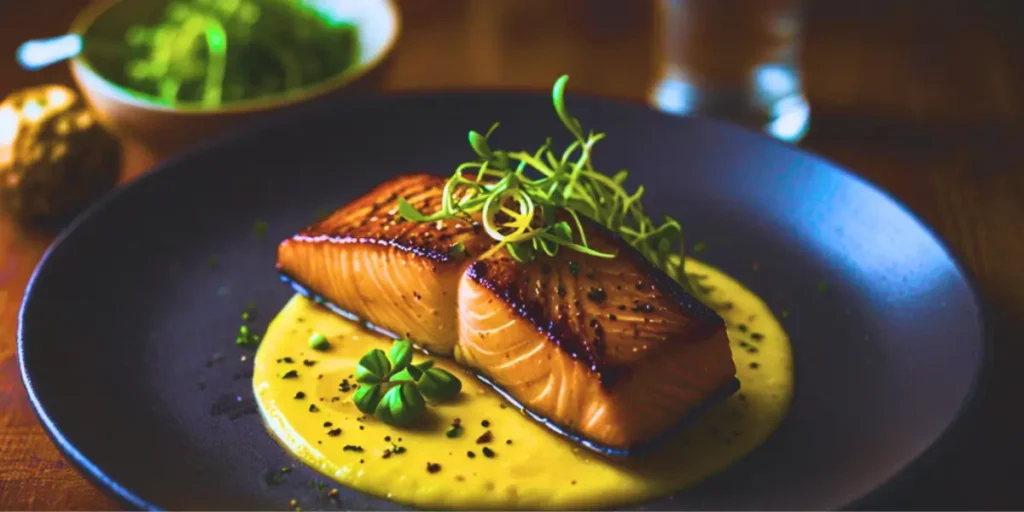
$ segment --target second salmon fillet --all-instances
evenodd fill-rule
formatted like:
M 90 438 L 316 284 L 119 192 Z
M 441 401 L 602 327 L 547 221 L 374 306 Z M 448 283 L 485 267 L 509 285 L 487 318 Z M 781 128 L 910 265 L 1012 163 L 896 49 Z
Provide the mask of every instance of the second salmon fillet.
M 618 255 L 611 260 L 565 250 L 550 258 L 539 258 L 528 264 L 517 263 L 503 251 L 471 265 L 459 284 L 459 339 L 455 359 L 482 374 L 538 416 L 552 420 L 565 430 L 611 449 L 626 451 L 647 444 L 732 381 L 736 373 L 724 325 L 720 318 L 619 239 L 598 228 L 587 234 L 592 249 Z

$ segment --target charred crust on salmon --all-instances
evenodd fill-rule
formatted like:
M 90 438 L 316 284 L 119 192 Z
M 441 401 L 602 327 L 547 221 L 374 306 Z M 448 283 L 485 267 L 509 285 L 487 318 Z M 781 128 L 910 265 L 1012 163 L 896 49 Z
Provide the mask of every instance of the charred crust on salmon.
M 375 245 L 407 252 L 441 263 L 450 262 L 482 252 L 490 242 L 480 238 L 480 225 L 474 219 L 461 219 L 422 223 L 408 221 L 401 216 L 398 209 L 398 200 L 403 197 L 416 207 L 426 209 L 437 208 L 442 202 L 440 191 L 444 184 L 444 178 L 427 174 L 410 174 L 385 182 L 368 193 L 301 230 L 282 244 L 358 244 Z M 461 244 L 464 250 L 454 251 Z
M 602 389 L 611 390 L 636 367 L 635 363 L 618 361 L 609 351 L 604 319 L 619 318 L 604 309 L 600 314 L 584 314 L 584 306 L 580 296 L 601 307 L 610 301 L 607 292 L 603 286 L 578 282 L 571 301 L 566 300 L 569 290 L 561 280 L 554 285 L 554 293 L 543 293 L 538 290 L 551 290 L 548 281 L 557 278 L 557 263 L 547 262 L 541 263 L 537 272 L 531 276 L 526 267 L 504 256 L 474 262 L 467 268 L 466 276 L 498 297 L 519 316 L 532 324 L 561 350 L 582 363 L 599 378 Z M 637 281 L 637 291 L 647 292 L 646 299 L 633 299 L 629 311 L 642 315 L 644 324 L 652 323 L 652 317 L 668 308 L 675 308 L 692 321 L 686 327 L 666 332 L 661 344 L 664 349 L 675 343 L 698 343 L 708 339 L 726 327 L 724 321 L 712 310 L 685 292 L 679 284 L 653 266 L 643 257 L 609 231 L 605 230 L 599 233 L 610 242 L 619 245 L 620 257 L 644 271 L 646 281 Z M 595 263 L 596 258 L 574 257 L 565 268 L 571 277 L 579 279 L 581 266 Z M 640 326 L 633 325 L 632 337 L 642 337 Z M 590 282 L 599 279 L 591 269 L 585 275 Z M 657 347 L 648 356 L 656 357 Z M 578 323 L 585 320 L 587 329 Z M 614 304 L 607 304 L 606 308 L 614 308 Z M 651 301 L 656 297 L 657 307 Z

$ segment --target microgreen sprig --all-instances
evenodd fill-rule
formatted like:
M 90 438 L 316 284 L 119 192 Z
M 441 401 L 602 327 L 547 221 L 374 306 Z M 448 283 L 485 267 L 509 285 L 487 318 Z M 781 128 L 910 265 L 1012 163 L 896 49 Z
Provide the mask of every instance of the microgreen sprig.
M 620 236 L 649 260 L 683 285 L 688 286 L 683 269 L 685 257 L 681 227 L 677 221 L 667 215 L 659 225 L 645 213 L 640 200 L 644 192 L 643 185 L 631 193 L 623 187 L 629 172 L 623 169 L 610 176 L 595 169 L 592 160 L 595 145 L 606 137 L 604 133 L 585 132 L 579 120 L 568 113 L 565 106 L 564 90 L 569 77 L 561 75 L 552 88 L 554 111 L 575 140 L 559 154 L 552 150 L 552 139 L 548 139 L 534 152 L 501 150 L 491 147 L 490 138 L 499 125 L 495 123 L 485 134 L 469 131 L 469 144 L 476 155 L 474 160 L 459 165 L 444 187 L 440 210 L 424 214 L 404 199 L 399 199 L 399 213 L 408 220 L 422 222 L 466 218 L 478 212 L 485 231 L 497 242 L 482 258 L 504 248 L 516 261 L 529 262 L 540 253 L 553 257 L 562 247 L 596 257 L 613 258 L 615 254 L 596 250 L 588 243 L 581 216 L 597 222 Z
M 385 423 L 397 426 L 409 425 L 419 418 L 425 410 L 427 402 L 438 403 L 454 399 L 461 391 L 462 384 L 458 378 L 441 368 L 435 368 L 431 359 L 413 365 L 413 346 L 408 340 L 396 340 L 387 354 L 381 349 L 373 349 L 361 358 L 356 369 L 356 379 L 360 385 L 353 398 L 358 410 L 368 414 L 372 414 Z

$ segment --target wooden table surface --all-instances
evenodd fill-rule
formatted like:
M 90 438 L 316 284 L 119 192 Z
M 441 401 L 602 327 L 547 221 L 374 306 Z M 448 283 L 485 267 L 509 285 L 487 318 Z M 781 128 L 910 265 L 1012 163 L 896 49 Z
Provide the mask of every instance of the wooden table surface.
M 1022 414 L 1012 391 L 1019 386 L 1013 367 L 1024 358 L 1024 103 L 1024 45 L 1008 2 L 908 1 L 903 2 L 811 0 L 807 10 L 803 64 L 806 89 L 813 109 L 811 131 L 802 146 L 858 172 L 893 193 L 937 229 L 976 276 L 990 305 L 995 339 L 995 370 L 988 389 L 981 396 L 983 414 L 965 426 L 965 433 L 946 456 L 943 466 L 921 473 L 928 492 L 898 494 L 889 508 L 1021 509 L 1024 505 L 1024 442 Z M 501 86 L 547 88 L 558 73 L 572 74 L 574 87 L 618 97 L 643 98 L 656 69 L 651 32 L 653 11 L 641 0 L 590 0 L 590 11 L 582 10 L 583 0 L 409 0 L 402 3 L 406 11 L 405 30 L 384 88 L 388 91 L 459 86 Z M 18 230 L 6 219 L 0 219 L 0 509 L 111 509 L 119 506 L 72 469 L 42 430 L 27 401 L 16 361 L 15 336 L 18 306 L 31 271 L 52 237 Z M 45 82 L 71 83 L 64 65 L 32 74 L 17 69 L 12 58 L 15 45 L 28 38 L 61 34 L 86 0 L 0 1 L 0 97 L 20 87 Z M 156 163 L 142 151 L 129 146 L 125 174 L 127 180 Z

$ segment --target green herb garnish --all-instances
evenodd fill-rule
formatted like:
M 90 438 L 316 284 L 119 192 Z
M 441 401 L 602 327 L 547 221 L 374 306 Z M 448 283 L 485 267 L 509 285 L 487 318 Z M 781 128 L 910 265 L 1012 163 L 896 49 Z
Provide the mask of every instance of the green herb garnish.
M 396 340 L 388 354 L 379 349 L 373 349 L 361 358 L 356 368 L 356 379 L 360 385 L 353 398 L 358 410 L 368 414 L 372 414 L 385 423 L 398 426 L 408 425 L 416 421 L 425 410 L 428 401 L 436 403 L 451 400 L 461 392 L 461 381 L 449 372 L 435 367 L 432 359 L 413 365 L 413 345 L 407 340 Z
M 462 425 L 452 425 L 446 432 L 446 437 L 451 438 L 456 438 L 462 435 L 463 429 Z
M 589 218 L 616 233 L 653 263 L 689 289 L 683 270 L 685 255 L 681 228 L 677 221 L 668 216 L 658 225 L 644 212 L 640 199 L 645 191 L 641 185 L 631 194 L 623 186 L 629 172 L 623 169 L 610 176 L 595 169 L 592 163 L 594 146 L 606 136 L 602 133 L 585 133 L 579 120 L 569 115 L 565 107 L 564 92 L 568 77 L 563 75 L 554 84 L 552 96 L 555 112 L 575 140 L 559 155 L 552 151 L 550 137 L 534 152 L 498 150 L 491 147 L 490 138 L 497 127 L 497 122 L 484 134 L 469 131 L 469 143 L 477 158 L 459 165 L 444 187 L 440 210 L 430 213 L 421 212 L 404 199 L 399 199 L 399 212 L 407 220 L 425 222 L 468 217 L 479 212 L 484 230 L 497 242 L 482 258 L 504 248 L 517 261 L 528 262 L 540 253 L 553 256 L 563 247 L 596 257 L 612 258 L 616 255 L 591 248 L 580 216 Z
M 213 108 L 246 100 L 291 94 L 335 76 L 356 63 L 359 55 L 358 30 L 354 24 L 341 21 L 318 2 L 282 0 L 173 0 L 165 3 L 162 15 L 157 10 L 139 19 L 146 24 L 131 25 L 121 35 L 108 29 L 86 31 L 84 55 L 107 78 L 163 104 Z
M 248 324 L 252 319 L 255 313 L 255 304 L 251 301 L 241 316 L 243 324 L 239 326 L 239 329 L 235 339 L 235 344 L 243 346 L 253 346 L 258 344 L 260 340 L 260 336 L 252 331 L 252 330 Z
M 425 399 L 414 383 L 401 383 L 390 388 L 381 399 L 375 410 L 375 416 L 385 423 L 398 426 L 408 425 L 415 421 L 424 412 L 426 405 Z
M 462 256 L 465 252 L 465 247 L 462 242 L 458 242 L 452 246 L 449 250 L 449 254 L 452 256 Z
M 269 226 L 266 221 L 256 221 L 253 225 L 253 233 L 256 238 L 261 238 L 268 232 Z
M 313 349 L 321 351 L 326 350 L 330 348 L 330 344 L 326 337 L 322 334 L 318 332 L 314 332 L 310 337 L 308 341 L 308 346 Z
M 236 335 L 235 342 L 237 345 L 248 346 L 253 346 L 258 344 L 260 340 L 260 336 L 252 331 L 248 324 L 241 324 L 239 328 L 238 334 Z

